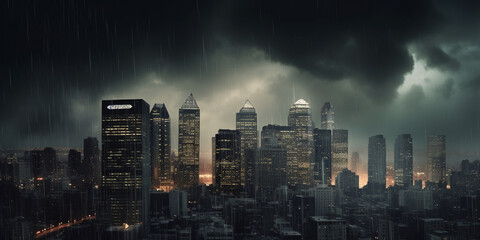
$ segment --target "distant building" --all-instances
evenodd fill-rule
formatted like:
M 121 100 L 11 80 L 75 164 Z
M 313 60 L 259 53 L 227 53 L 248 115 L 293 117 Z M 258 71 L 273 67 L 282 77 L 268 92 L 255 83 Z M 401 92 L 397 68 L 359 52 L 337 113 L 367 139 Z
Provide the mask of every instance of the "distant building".
M 171 153 L 171 141 L 170 118 L 168 111 L 165 104 L 155 104 L 150 113 L 151 141 L 151 150 L 152 184 L 152 188 L 156 189 L 160 189 L 167 192 L 173 188 L 173 175 L 171 169 L 171 165 L 172 165 L 170 157 Z
M 349 169 L 352 171 L 357 173 L 361 171 L 361 162 L 359 152 L 353 152 L 351 155 L 350 161 L 349 164 Z
M 170 217 L 174 218 L 178 218 L 187 215 L 187 192 L 178 190 L 174 190 L 169 192 L 169 202 L 168 202 Z
M 80 177 L 81 173 L 82 165 L 81 153 L 78 151 L 74 149 L 72 149 L 69 151 L 68 158 L 68 175 L 70 178 L 75 177 Z
M 413 142 L 412 138 L 410 134 L 402 134 L 397 137 L 395 141 L 394 156 L 394 167 L 395 185 L 406 188 L 412 186 L 413 182 Z
M 432 191 L 424 189 L 419 189 L 411 188 L 407 190 L 400 190 L 399 195 L 399 206 L 403 207 L 408 210 L 413 211 L 418 211 L 433 210 L 433 200 Z
M 215 154 L 216 154 L 215 161 L 215 186 L 218 192 L 221 193 L 233 195 L 238 195 L 242 190 L 242 181 L 241 172 L 242 167 L 240 149 L 240 132 L 237 130 L 232 130 L 220 129 L 215 136 L 216 143 Z
M 101 187 L 102 193 L 102 208 L 101 217 L 104 225 L 113 227 L 112 230 L 121 227 L 125 224 L 136 227 L 145 228 L 149 227 L 150 173 L 150 136 L 149 105 L 143 100 L 138 99 L 134 100 L 102 100 L 102 183 Z
M 242 184 L 246 187 L 248 194 L 253 194 L 255 181 L 255 162 L 258 145 L 257 115 L 255 109 L 248 99 L 238 113 L 236 113 L 236 128 L 240 133 L 240 142 L 242 162 Z
M 286 152 L 287 168 L 290 166 L 289 163 L 291 164 L 296 161 L 296 153 L 295 146 L 296 148 L 295 137 L 295 133 L 290 126 L 283 126 L 273 125 L 269 124 L 269 125 L 262 127 L 261 138 L 262 147 L 266 146 L 272 142 L 275 142 L 284 149 Z M 289 173 L 287 169 L 286 171 L 287 183 L 289 178 Z M 290 170 L 291 182 L 293 178 L 291 174 L 296 170 Z
M 426 166 L 427 180 L 434 183 L 446 182 L 446 139 L 445 135 L 429 135 L 427 139 L 427 162 Z
M 355 196 L 357 193 L 359 186 L 359 176 L 357 175 L 353 172 L 345 168 L 336 177 L 336 188 L 340 189 L 344 193 L 347 195 L 351 196 Z
M 265 141 L 259 150 L 258 161 L 256 166 L 257 178 L 257 184 L 259 188 L 267 188 L 273 190 L 278 187 L 286 185 L 287 152 L 285 148 L 277 144 L 276 137 L 268 140 L 272 140 L 267 145 Z
M 295 158 L 289 162 L 287 158 L 287 184 L 291 186 L 310 186 L 312 183 L 312 174 L 311 163 L 313 155 L 313 131 L 314 125 L 310 106 L 304 99 L 300 99 L 291 106 L 288 117 L 288 124 L 294 132 L 295 138 L 294 145 L 295 143 Z
M 335 207 L 335 195 L 336 193 L 334 189 L 330 187 L 317 187 L 315 188 L 311 188 L 305 191 L 307 197 L 308 196 L 313 197 L 315 200 L 315 216 L 319 216 L 326 215 L 333 212 L 333 208 Z
M 331 185 L 332 161 L 332 153 L 331 149 L 332 143 L 331 139 L 332 137 L 331 130 L 325 129 L 321 129 L 315 128 L 313 133 L 314 143 L 314 157 L 313 176 L 314 186 Z
M 369 138 L 368 151 L 368 183 L 369 187 L 374 189 L 376 191 L 384 191 L 386 186 L 386 147 L 385 138 L 381 135 L 377 135 Z
M 348 168 L 348 130 L 334 129 L 332 135 L 332 175 L 331 173 L 332 180 L 335 180 L 337 174 L 343 170 L 343 169 Z
M 305 239 L 318 240 L 347 240 L 346 227 L 346 221 L 342 219 L 328 219 L 324 217 L 318 216 L 314 216 L 307 219 L 307 228 L 305 236 Z
M 82 165 L 83 165 L 83 174 L 86 178 L 86 182 L 91 185 L 101 185 L 101 172 L 100 153 L 99 144 L 97 138 L 92 137 L 84 138 L 83 147 L 84 157 Z
M 190 94 L 182 106 L 179 111 L 179 122 L 178 153 L 178 166 L 175 184 L 177 189 L 187 189 L 190 187 L 199 185 L 199 162 L 200 140 L 200 110 L 192 94 Z
M 325 129 L 332 130 L 334 129 L 334 105 L 329 102 L 325 102 L 321 110 L 321 129 Z

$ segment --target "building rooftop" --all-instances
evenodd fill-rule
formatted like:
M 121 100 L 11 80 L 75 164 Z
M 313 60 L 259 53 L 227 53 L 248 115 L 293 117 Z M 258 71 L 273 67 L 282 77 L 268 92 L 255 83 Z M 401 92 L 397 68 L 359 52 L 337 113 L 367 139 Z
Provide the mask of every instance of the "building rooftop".
M 199 108 L 194 97 L 193 98 L 193 93 L 190 93 L 190 94 L 187 98 L 185 102 L 182 106 L 181 109 L 199 109 Z

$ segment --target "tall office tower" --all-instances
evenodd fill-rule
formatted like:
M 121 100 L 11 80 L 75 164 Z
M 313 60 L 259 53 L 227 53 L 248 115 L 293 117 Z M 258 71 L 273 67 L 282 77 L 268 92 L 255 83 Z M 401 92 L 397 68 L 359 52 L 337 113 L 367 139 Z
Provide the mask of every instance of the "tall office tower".
M 258 161 L 256 165 L 257 180 L 257 184 L 259 188 L 272 190 L 272 191 L 278 187 L 286 185 L 287 152 L 286 149 L 281 146 L 277 143 L 276 136 L 265 140 L 261 147 L 259 151 L 258 157 Z
M 410 134 L 402 134 L 397 137 L 395 141 L 394 154 L 394 171 L 395 185 L 406 188 L 409 188 L 413 183 L 413 142 L 412 138 Z
M 170 118 L 165 104 L 155 104 L 150 113 L 151 141 L 151 156 L 152 178 L 152 188 L 160 189 L 166 192 L 170 191 L 173 187 L 173 179 L 171 169 L 171 163 L 170 159 L 171 151 Z
M 321 113 L 321 127 L 322 129 L 326 129 L 333 130 L 334 128 L 334 105 L 329 102 L 324 102 L 326 103 L 322 106 Z
M 236 128 L 240 133 L 241 150 L 242 164 L 242 178 L 246 189 L 249 194 L 252 194 L 254 190 L 255 178 L 255 162 L 258 145 L 257 119 L 257 115 L 255 109 L 248 99 L 238 113 L 236 113 Z
M 332 135 L 332 172 L 331 177 L 332 181 L 335 181 L 335 178 L 339 172 L 348 167 L 348 130 L 334 129 Z
M 175 184 L 177 189 L 186 189 L 193 186 L 197 186 L 199 182 L 199 162 L 200 128 L 200 110 L 192 93 L 191 93 L 179 110 L 179 126 L 178 149 L 178 166 L 176 180 Z
M 101 185 L 101 172 L 100 153 L 99 146 L 97 138 L 92 137 L 84 138 L 84 145 L 83 143 L 84 151 L 83 169 L 84 173 L 82 174 L 86 177 L 86 182 L 91 185 Z
M 274 141 L 284 149 L 286 150 L 287 168 L 287 185 L 288 183 L 288 171 L 289 163 L 296 161 L 296 154 L 295 133 L 290 126 L 285 126 L 273 125 L 269 124 L 269 125 L 262 127 L 261 138 L 261 143 L 262 147 L 267 145 L 273 141 Z
M 368 185 L 376 191 L 381 191 L 385 190 L 386 186 L 386 144 L 385 139 L 383 135 L 377 135 L 369 138 L 368 151 Z
M 224 194 L 237 195 L 242 191 L 242 181 L 241 172 L 242 166 L 241 161 L 240 132 L 237 130 L 232 130 L 220 129 L 215 137 L 216 143 L 215 151 L 216 155 L 215 160 L 215 185 L 218 192 Z
M 427 181 L 433 182 L 435 183 L 446 182 L 446 139 L 445 135 L 429 135 L 427 139 L 427 167 L 426 165 L 427 173 Z
M 102 101 L 102 211 L 101 216 L 106 227 L 116 228 L 124 226 L 124 223 L 134 227 L 144 228 L 148 228 L 149 224 L 149 210 L 150 172 L 150 132 L 149 105 L 143 100 L 138 99 L 134 100 L 106 100 Z
M 287 184 L 291 186 L 308 186 L 312 185 L 312 174 L 311 163 L 313 155 L 313 131 L 314 125 L 312 118 L 311 110 L 309 105 L 304 99 L 300 99 L 291 106 L 288 117 L 288 124 L 294 132 L 295 136 L 295 159 L 291 162 L 287 162 Z
M 325 129 L 321 129 L 315 128 L 313 133 L 314 143 L 314 163 L 313 170 L 314 186 L 331 185 L 331 162 L 332 158 L 331 149 L 332 144 L 331 143 L 331 130 Z
M 353 152 L 351 156 L 351 158 L 349 162 L 349 169 L 354 172 L 359 173 L 361 171 L 361 167 L 360 156 L 358 152 Z
M 70 178 L 75 177 L 80 177 L 81 173 L 82 162 L 81 161 L 81 153 L 78 151 L 74 149 L 70 149 L 68 156 L 68 175 Z

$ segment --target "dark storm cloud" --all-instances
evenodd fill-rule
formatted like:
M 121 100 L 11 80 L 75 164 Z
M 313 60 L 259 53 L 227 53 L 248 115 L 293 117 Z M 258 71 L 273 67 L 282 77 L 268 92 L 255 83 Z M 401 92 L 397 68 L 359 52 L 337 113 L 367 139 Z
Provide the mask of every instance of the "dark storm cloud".
M 214 87 L 220 91 L 239 85 L 228 80 L 242 81 L 242 72 L 266 63 L 275 64 L 297 71 L 292 74 L 280 74 L 275 81 L 271 80 L 266 91 L 270 93 L 278 91 L 278 99 L 292 92 L 284 87 L 295 79 L 299 89 L 306 85 L 304 94 L 312 97 L 312 107 L 319 108 L 324 100 L 333 99 L 341 93 L 346 96 L 336 101 L 345 120 L 361 112 L 358 108 L 383 109 L 397 97 L 397 89 L 404 81 L 404 75 L 413 69 L 414 61 L 408 46 L 433 46 L 417 53 L 420 59 L 424 59 L 429 67 L 443 69 L 446 74 L 453 70 L 462 71 L 469 69 L 456 54 L 467 51 L 461 39 L 473 42 L 478 31 L 474 31 L 479 8 L 477 2 L 468 2 L 472 7 L 452 1 L 332 1 L 328 0 L 298 1 L 152 1 L 145 2 L 121 1 L 8 1 L 1 2 L 2 34 L 0 48 L 1 107 L 3 111 L 0 120 L 2 128 L 0 145 L 14 147 L 20 145 L 38 146 L 62 144 L 78 145 L 86 134 L 95 136 L 94 123 L 98 125 L 99 117 L 87 109 L 98 108 L 100 98 L 131 89 L 137 89 L 145 84 L 144 76 L 153 73 L 169 86 L 206 95 Z M 463 86 L 462 79 L 454 81 L 440 90 L 446 96 L 450 96 L 456 84 Z M 443 48 L 442 43 L 458 43 L 455 50 Z M 428 89 L 418 88 L 415 93 L 428 97 Z M 339 119 L 340 124 L 349 128 L 348 121 Z M 332 86 L 339 88 L 323 90 Z
M 456 59 L 451 57 L 441 49 L 437 46 L 427 45 L 417 49 L 418 55 L 420 59 L 425 59 L 428 67 L 433 68 L 437 68 L 441 70 L 448 71 L 457 71 L 460 67 L 460 63 Z

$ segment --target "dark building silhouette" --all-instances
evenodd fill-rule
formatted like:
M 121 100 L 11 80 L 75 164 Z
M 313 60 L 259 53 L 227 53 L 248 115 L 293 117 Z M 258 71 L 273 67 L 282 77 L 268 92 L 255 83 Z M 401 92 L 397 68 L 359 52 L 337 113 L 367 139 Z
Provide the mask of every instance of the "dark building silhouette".
M 394 167 L 395 185 L 406 188 L 412 186 L 413 182 L 413 140 L 410 134 L 402 134 L 397 137 L 395 141 L 394 154 Z
M 332 130 L 334 129 L 334 105 L 329 102 L 324 102 L 326 103 L 322 106 L 321 113 L 321 129 L 325 129 Z
M 278 187 L 283 186 L 287 184 L 286 179 L 287 155 L 286 149 L 279 145 L 275 138 L 270 138 L 264 142 L 259 150 L 258 159 L 256 170 L 257 178 L 257 184 L 259 188 L 264 189 L 269 189 L 273 191 Z
M 100 151 L 98 142 L 97 138 L 89 137 L 84 139 L 83 145 L 84 149 L 83 148 L 84 153 L 83 166 L 83 173 L 86 179 L 86 182 L 91 185 L 101 185 L 101 170 L 100 155 Z
M 314 157 L 313 176 L 314 186 L 320 186 L 324 184 L 327 185 L 331 185 L 331 167 L 332 160 L 331 145 L 331 130 L 325 129 L 321 129 L 315 128 L 313 133 L 314 143 Z
M 191 93 L 179 110 L 179 125 L 178 148 L 178 167 L 175 182 L 175 187 L 179 189 L 187 189 L 193 186 L 197 186 L 199 182 L 199 160 L 200 138 L 200 110 L 192 94 Z
M 81 153 L 78 151 L 74 149 L 70 149 L 68 156 L 68 175 L 70 178 L 75 177 L 80 177 L 81 173 L 82 162 L 81 159 Z
M 223 194 L 238 195 L 242 189 L 242 178 L 241 174 L 242 165 L 241 161 L 240 132 L 237 130 L 232 130 L 220 129 L 215 136 L 216 145 L 215 152 L 215 186 L 218 192 Z
M 139 230 L 148 228 L 149 224 L 150 176 L 150 130 L 149 105 L 143 100 L 138 99 L 134 100 L 106 100 L 102 101 L 102 183 L 101 187 L 102 193 L 102 213 L 101 211 L 102 222 L 107 228 L 108 235 L 112 236 L 116 234 L 120 228 L 134 229 Z
M 171 161 L 170 157 L 171 153 L 171 140 L 170 121 L 170 117 L 165 104 L 155 104 L 151 111 L 150 116 L 151 138 L 151 151 L 152 183 L 152 188 L 159 189 L 166 191 L 170 191 L 173 187 L 173 175 L 171 169 Z
M 369 188 L 375 191 L 381 191 L 385 190 L 386 184 L 386 145 L 385 138 L 381 135 L 377 135 L 369 138 L 368 151 L 368 182 Z

